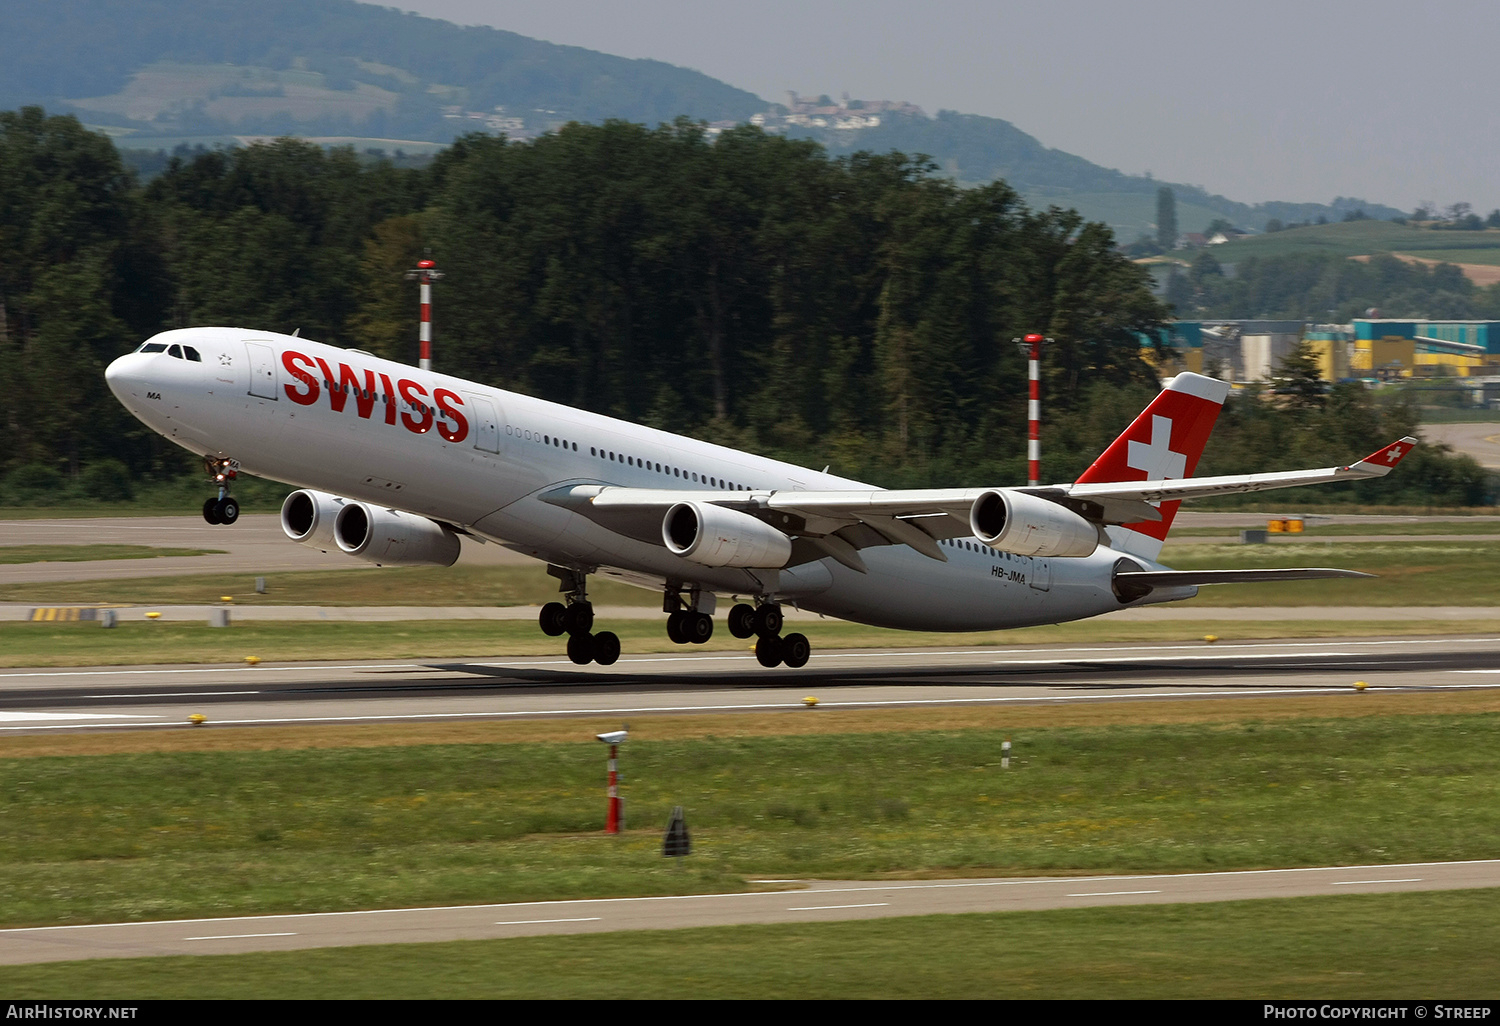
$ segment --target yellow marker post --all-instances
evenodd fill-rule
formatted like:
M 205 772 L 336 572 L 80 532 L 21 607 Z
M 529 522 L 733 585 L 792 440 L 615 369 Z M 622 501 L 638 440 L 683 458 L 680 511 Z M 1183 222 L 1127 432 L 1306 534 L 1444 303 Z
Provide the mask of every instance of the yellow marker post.
M 145 614 L 146 618 L 150 620 L 156 620 L 160 618 L 162 614 L 156 611 L 152 611 Z
M 819 699 L 814 696 L 807 696 L 803 698 L 802 703 L 807 708 L 814 708 L 819 704 Z
M 206 720 L 206 715 L 199 713 L 193 713 L 188 718 L 188 722 L 195 726 L 201 726 Z
M 1211 634 L 1203 636 L 1203 641 L 1210 644 L 1217 642 L 1219 639 L 1217 635 Z
M 258 656 L 250 655 L 245 657 L 244 658 L 244 662 L 251 666 L 259 665 L 260 660 Z

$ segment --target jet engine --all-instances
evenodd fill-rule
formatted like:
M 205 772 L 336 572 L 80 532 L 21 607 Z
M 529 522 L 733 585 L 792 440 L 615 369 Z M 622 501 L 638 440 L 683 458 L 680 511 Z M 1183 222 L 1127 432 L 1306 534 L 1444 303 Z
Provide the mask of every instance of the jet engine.
M 304 489 L 293 492 L 285 498 L 279 519 L 284 532 L 292 541 L 327 552 L 334 547 L 334 520 L 347 501 L 341 497 L 326 493 Z
M 674 554 L 706 566 L 717 567 L 781 568 L 791 557 L 791 539 L 785 534 L 748 514 L 709 503 L 686 501 L 672 505 L 663 519 L 662 536 L 666 547 Z
M 404 566 L 451 566 L 460 556 L 459 536 L 450 529 L 425 518 L 359 502 L 346 502 L 335 518 L 334 536 L 339 549 L 348 554 L 379 565 Z
M 1066 507 L 1028 493 L 1009 490 L 991 490 L 981 494 L 971 506 L 970 523 L 976 537 L 992 548 L 1019 555 L 1055 557 L 1081 557 L 1093 554 L 1099 543 L 1099 531 L 1093 524 Z

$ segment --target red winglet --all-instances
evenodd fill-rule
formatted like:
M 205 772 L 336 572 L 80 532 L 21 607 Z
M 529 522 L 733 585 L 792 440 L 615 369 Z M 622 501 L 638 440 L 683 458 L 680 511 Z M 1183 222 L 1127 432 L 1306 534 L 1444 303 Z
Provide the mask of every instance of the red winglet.
M 1355 464 L 1356 468 L 1362 466 L 1372 469 L 1378 469 L 1381 473 L 1385 473 L 1396 466 L 1417 444 L 1417 438 L 1408 436 L 1386 446 Z

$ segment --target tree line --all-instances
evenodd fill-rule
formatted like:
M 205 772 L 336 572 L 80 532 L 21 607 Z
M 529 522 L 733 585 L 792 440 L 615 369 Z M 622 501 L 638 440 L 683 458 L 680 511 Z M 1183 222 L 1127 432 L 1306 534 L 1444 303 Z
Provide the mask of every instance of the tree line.
M 134 421 L 110 396 L 101 376 L 108 361 L 162 328 L 215 323 L 289 332 L 415 362 L 416 286 L 403 273 L 428 256 L 446 273 L 437 288 L 435 366 L 452 374 L 891 486 L 1024 481 L 1026 367 L 1012 339 L 1036 330 L 1054 339 L 1044 357 L 1049 479 L 1075 476 L 1156 388 L 1139 340 L 1168 318 L 1144 271 L 1121 256 L 1108 229 L 1063 209 L 1030 210 L 1004 181 L 965 190 L 940 175 L 930 161 L 897 153 L 830 156 L 816 144 L 739 128 L 711 137 L 699 123 L 571 125 L 526 144 L 478 134 L 461 138 L 422 169 L 292 140 L 175 158 L 145 185 L 123 166 L 112 144 L 71 119 L 31 108 L 0 114 L 0 386 L 7 436 L 0 473 L 27 482 L 177 477 L 193 461 Z

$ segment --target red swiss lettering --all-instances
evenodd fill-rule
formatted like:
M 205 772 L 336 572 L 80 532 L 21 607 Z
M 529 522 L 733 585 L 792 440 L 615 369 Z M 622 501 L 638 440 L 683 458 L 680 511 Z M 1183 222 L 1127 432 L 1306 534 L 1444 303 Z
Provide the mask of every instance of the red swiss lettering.
M 310 372 L 312 365 L 312 360 L 302 353 L 286 349 L 282 355 L 283 366 L 289 374 L 307 387 L 305 392 L 294 388 L 290 382 L 283 386 L 289 399 L 300 405 L 311 405 L 317 401 L 320 391 L 319 384 Z M 298 363 L 305 364 L 307 369 L 297 366 Z
M 415 433 L 425 433 L 430 430 L 433 424 L 433 410 L 426 404 L 427 392 L 423 387 L 408 379 L 399 379 L 398 388 L 402 397 L 412 409 L 421 409 L 421 418 L 414 418 L 410 412 L 402 412 L 401 419 L 406 428 Z M 421 399 L 416 398 L 413 393 L 419 394 Z
M 388 375 L 381 373 L 379 377 L 382 384 L 385 401 L 385 423 L 389 425 L 395 425 L 397 413 L 396 409 L 397 403 L 396 392 Z
M 454 406 L 463 406 L 463 401 L 456 393 L 444 388 L 436 388 L 433 393 L 436 404 L 445 416 L 453 420 L 455 426 L 450 429 L 445 420 L 438 420 L 437 428 L 441 436 L 450 443 L 457 443 L 463 441 L 469 433 L 469 424 L 464 415 Z

